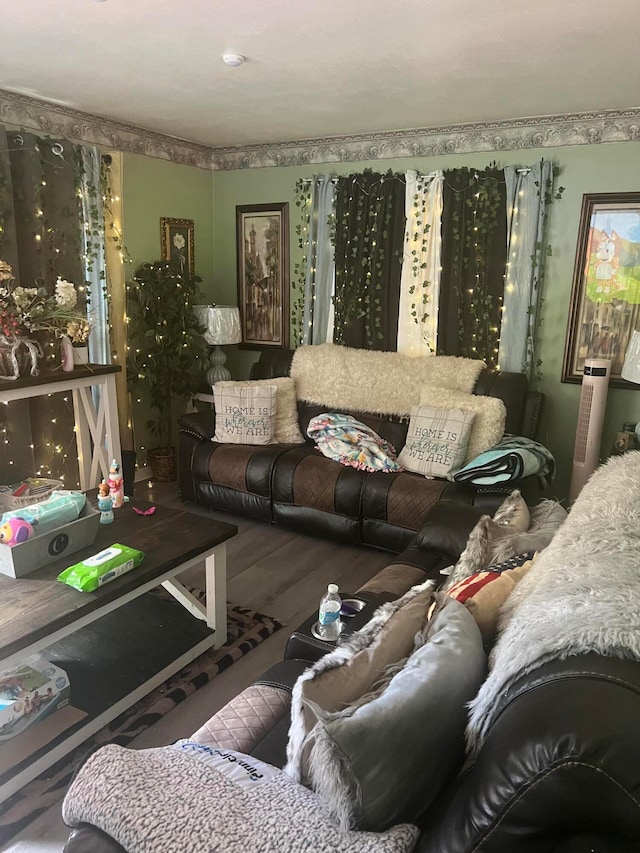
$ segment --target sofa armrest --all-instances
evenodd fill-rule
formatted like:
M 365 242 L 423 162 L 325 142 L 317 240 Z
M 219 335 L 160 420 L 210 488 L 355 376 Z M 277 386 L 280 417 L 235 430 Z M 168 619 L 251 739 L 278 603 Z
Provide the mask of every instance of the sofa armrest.
M 640 712 L 640 663 L 591 653 L 544 664 L 518 680 L 501 699 L 502 710 L 491 728 L 473 767 L 463 776 L 445 813 L 427 815 L 418 853 L 439 853 L 443 850 L 454 850 L 458 853 L 550 853 L 579 833 L 621 839 L 623 843 L 640 839 L 640 741 L 637 735 L 637 723 Z
M 205 411 L 189 413 L 179 417 L 178 422 L 180 432 L 187 433 L 204 440 L 209 440 L 215 435 L 215 410 L 212 408 Z

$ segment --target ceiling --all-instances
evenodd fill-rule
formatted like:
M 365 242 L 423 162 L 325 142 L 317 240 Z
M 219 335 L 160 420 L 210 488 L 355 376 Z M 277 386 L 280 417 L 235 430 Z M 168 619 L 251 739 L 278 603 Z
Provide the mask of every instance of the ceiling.
M 2 16 L 1 88 L 215 147 L 240 146 L 547 115 L 631 108 L 639 106 L 640 65 L 638 0 L 475 0 L 182 0 L 56 0 L 0 0 L 7 13 Z M 231 69 L 220 58 L 228 51 L 246 55 L 244 65 Z

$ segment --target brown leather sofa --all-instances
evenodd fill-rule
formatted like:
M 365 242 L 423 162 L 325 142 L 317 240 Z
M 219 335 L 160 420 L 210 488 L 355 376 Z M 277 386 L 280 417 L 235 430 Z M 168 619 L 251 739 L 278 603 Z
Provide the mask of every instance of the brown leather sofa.
M 209 411 L 181 416 L 178 446 L 179 487 L 182 498 L 219 511 L 227 511 L 278 524 L 309 534 L 328 537 L 337 542 L 369 545 L 398 553 L 406 547 L 423 524 L 430 509 L 442 500 L 452 500 L 479 507 L 492 514 L 508 492 L 516 488 L 534 502 L 540 498 L 538 482 L 532 477 L 491 488 L 454 483 L 409 472 L 372 474 L 342 465 L 321 455 L 309 439 L 304 445 L 273 444 L 264 446 L 221 444 L 211 440 L 215 433 L 215 411 Z M 477 381 L 474 394 L 502 398 L 507 410 L 506 432 L 534 438 L 543 396 L 530 390 L 525 375 L 491 370 L 484 368 Z M 399 451 L 405 444 L 408 426 L 408 419 L 360 412 L 349 412 L 371 427 Z M 251 379 L 267 379 L 289 375 L 293 350 L 265 350 L 253 367 Z M 324 411 L 326 407 L 298 402 L 298 418 L 301 432 L 304 437 L 310 419 Z

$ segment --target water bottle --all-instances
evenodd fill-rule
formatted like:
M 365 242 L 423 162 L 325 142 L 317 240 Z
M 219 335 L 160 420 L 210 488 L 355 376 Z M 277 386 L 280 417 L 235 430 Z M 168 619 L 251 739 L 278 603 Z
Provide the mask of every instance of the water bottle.
M 341 603 L 337 584 L 329 584 L 327 590 L 320 603 L 319 612 L 319 632 L 323 639 L 329 641 L 337 641 L 340 635 L 341 629 L 340 615 Z

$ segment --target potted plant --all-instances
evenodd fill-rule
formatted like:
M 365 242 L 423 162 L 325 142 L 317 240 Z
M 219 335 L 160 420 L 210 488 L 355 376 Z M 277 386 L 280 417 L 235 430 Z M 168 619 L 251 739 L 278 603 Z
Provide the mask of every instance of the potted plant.
M 130 388 L 143 389 L 156 416 L 145 423 L 159 445 L 147 451 L 147 456 L 154 480 L 169 481 L 176 479 L 173 401 L 193 397 L 201 384 L 209 348 L 203 336 L 204 330 L 192 309 L 197 300 L 199 277 L 180 272 L 166 260 L 142 264 L 127 285 L 127 304 L 129 347 L 127 375 Z

